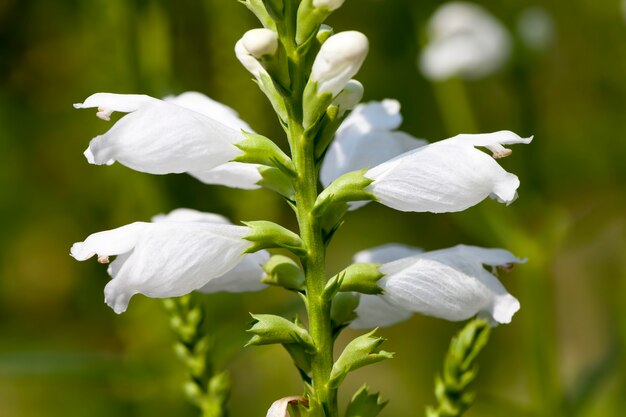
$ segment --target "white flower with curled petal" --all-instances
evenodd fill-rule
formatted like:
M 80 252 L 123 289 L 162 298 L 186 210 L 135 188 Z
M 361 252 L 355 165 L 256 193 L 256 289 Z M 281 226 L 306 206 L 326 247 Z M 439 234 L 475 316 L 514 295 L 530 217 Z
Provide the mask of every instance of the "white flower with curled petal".
M 477 315 L 488 320 L 493 325 L 510 322 L 514 314 L 520 307 L 518 300 L 507 292 L 498 279 L 484 268 L 484 265 L 495 267 L 500 266 L 507 268 L 513 264 L 525 262 L 504 249 L 490 249 L 463 245 L 459 245 L 452 248 L 422 253 L 407 257 L 400 257 L 381 266 L 380 271 L 386 275 L 379 283 L 384 292 L 382 296 L 367 296 L 357 310 L 359 317 L 351 326 L 361 328 L 391 325 L 407 318 L 407 314 L 418 313 L 454 321 L 465 320 Z
M 423 75 L 432 80 L 442 80 L 457 76 L 468 78 L 478 78 L 486 76 L 498 70 L 507 60 L 510 55 L 511 47 L 510 37 L 505 27 L 482 7 L 476 4 L 461 1 L 447 3 L 438 8 L 428 22 L 427 30 L 429 37 L 429 42 L 420 57 L 420 67 Z
M 369 42 L 366 36 L 359 32 L 355 31 L 345 31 L 333 35 L 323 44 L 314 61 L 311 74 L 311 81 L 317 83 L 317 90 L 318 94 L 330 92 L 334 98 L 343 90 L 346 85 L 359 70 L 364 61 L 369 49 Z
M 508 155 L 512 152 L 501 145 L 520 143 L 529 144 L 533 138 L 522 138 L 510 131 L 501 131 L 487 134 L 463 134 L 418 148 L 398 156 L 367 171 L 364 176 L 374 181 L 367 188 L 382 204 L 400 211 L 441 213 L 462 211 L 477 204 L 489 196 L 501 202 L 510 203 L 516 199 L 519 180 L 515 175 L 507 172 L 494 160 Z M 477 146 L 484 147 L 493 152 L 493 157 L 475 148 Z
M 395 100 L 387 99 L 380 102 L 371 102 L 358 105 L 340 126 L 325 156 L 320 173 L 320 181 L 326 187 L 334 180 L 344 174 L 353 171 L 376 166 L 396 156 L 426 144 L 426 141 L 415 138 L 408 134 L 397 130 L 403 121 L 400 112 L 400 103 Z
M 258 169 L 260 165 L 247 163 L 233 162 L 228 162 L 208 170 L 188 172 L 191 175 L 206 184 L 214 184 L 243 189 L 257 189 L 261 187 L 257 184 L 262 178 Z M 189 109 L 205 115 L 219 121 L 225 125 L 239 131 L 242 130 L 247 132 L 254 133 L 253 129 L 244 121 L 240 119 L 238 113 L 231 108 L 210 98 L 203 94 L 198 92 L 186 92 L 176 96 L 171 96 L 163 98 L 167 102 L 172 103 Z
M 243 255 L 241 261 L 232 269 L 221 276 L 210 280 L 207 284 L 197 290 L 204 293 L 231 292 L 235 293 L 260 291 L 268 286 L 260 282 L 264 275 L 262 265 L 268 261 L 270 257 L 269 253 L 265 250 L 261 250 L 257 252 Z M 212 213 L 207 213 L 185 208 L 179 208 L 165 215 L 157 215 L 152 218 L 152 222 L 195 222 L 221 224 L 232 224 L 226 217 Z
M 75 104 L 76 108 L 98 108 L 98 116 L 107 120 L 114 111 L 127 112 L 108 132 L 93 139 L 84 153 L 90 163 L 100 165 L 105 164 L 109 165 L 117 161 L 126 166 L 138 171 L 154 174 L 161 174 L 203 171 L 214 168 L 231 160 L 242 153 L 234 144 L 244 139 L 243 133 L 205 115 L 178 105 L 144 95 L 135 95 L 104 93 L 96 93 L 86 99 L 83 103 Z
M 92 234 L 83 242 L 75 243 L 71 249 L 71 255 L 80 262 L 97 255 L 100 263 L 108 263 L 110 256 L 118 256 L 108 267 L 108 272 L 112 279 L 105 287 L 105 301 L 118 314 L 125 311 L 132 296 L 139 293 L 156 298 L 162 298 L 180 296 L 201 288 L 213 280 L 226 274 L 242 261 L 242 253 L 251 246 L 250 242 L 242 239 L 249 233 L 249 227 L 202 221 L 163 221 L 154 223 L 137 222 L 115 229 Z

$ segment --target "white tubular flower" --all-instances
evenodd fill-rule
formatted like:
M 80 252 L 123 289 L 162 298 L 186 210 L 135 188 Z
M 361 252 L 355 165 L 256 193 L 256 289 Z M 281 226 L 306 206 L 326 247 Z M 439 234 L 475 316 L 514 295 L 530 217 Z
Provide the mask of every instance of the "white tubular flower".
M 406 152 L 427 144 L 423 140 L 415 138 L 404 132 L 396 131 L 402 122 L 402 117 L 400 113 L 400 102 L 388 99 L 381 102 L 371 102 L 358 105 L 340 126 L 332 143 L 327 152 L 320 171 L 320 179 L 325 188 L 335 179 L 348 172 L 374 167 L 388 160 Z
M 511 49 L 511 39 L 505 27 L 483 8 L 475 4 L 464 2 L 451 2 L 443 5 L 433 14 L 428 24 L 429 43 L 423 51 L 420 60 L 420 67 L 424 76 L 432 80 L 443 80 L 455 76 L 460 76 L 466 78 L 479 78 L 484 77 L 498 70 L 508 59 Z
M 249 190 L 262 188 L 257 184 L 262 178 L 258 170 L 259 165 L 246 163 L 234 162 L 228 162 L 212 169 L 199 171 L 187 172 L 205 184 L 213 184 Z M 240 118 L 237 112 L 231 108 L 210 98 L 203 94 L 198 92 L 186 92 L 176 96 L 170 96 L 163 99 L 167 102 L 175 104 L 192 110 L 219 121 L 223 124 L 238 131 L 243 130 L 247 132 L 254 133 L 253 129 L 244 121 Z
M 379 270 L 386 275 L 381 281 L 385 299 L 394 306 L 410 311 L 453 321 L 465 320 L 477 315 L 488 320 L 493 325 L 500 323 L 509 323 L 520 307 L 518 300 L 507 292 L 497 278 L 485 269 L 482 265 L 509 267 L 513 264 L 525 262 L 504 249 L 490 249 L 461 245 L 451 248 L 429 252 L 402 259 L 383 265 Z
M 278 46 L 278 37 L 276 33 L 268 29 L 254 29 L 245 33 L 243 37 L 235 44 L 235 53 L 237 57 L 242 64 L 256 79 L 260 79 L 263 74 L 269 76 L 262 64 L 257 60 L 265 56 L 275 54 Z
M 387 326 L 406 320 L 415 312 L 453 321 L 464 320 L 477 315 L 488 320 L 493 325 L 500 323 L 509 323 L 515 312 L 519 310 L 519 301 L 509 294 L 496 277 L 486 270 L 483 265 L 494 267 L 499 266 L 507 268 L 514 264 L 525 262 L 504 249 L 489 249 L 471 246 L 459 245 L 452 248 L 423 253 L 419 249 L 402 246 L 395 250 L 393 244 L 370 251 L 364 251 L 365 256 L 375 261 L 388 260 L 379 270 L 386 275 L 379 283 L 384 292 L 382 296 L 361 295 L 361 300 L 356 312 L 358 317 L 350 326 L 354 328 L 369 328 Z
M 263 28 L 256 29 L 253 29 L 246 32 L 241 39 L 243 46 L 249 54 L 258 59 L 262 58 L 264 56 L 274 55 L 276 53 L 278 46 L 278 37 L 277 33 L 271 30 Z
M 268 261 L 270 257 L 269 252 L 262 250 L 257 252 L 243 255 L 241 261 L 232 269 L 223 275 L 210 280 L 207 284 L 200 288 L 199 291 L 205 293 L 229 292 L 234 293 L 258 291 L 268 287 L 260 282 L 264 275 L 262 265 Z M 156 215 L 151 220 L 156 223 L 163 222 L 192 222 L 231 225 L 231 222 L 225 217 L 217 214 L 202 212 L 191 209 L 183 208 L 178 208 L 167 214 Z
M 313 82 L 317 82 L 317 90 L 319 95 L 328 92 L 334 97 L 342 91 L 350 79 L 357 73 L 364 61 L 369 49 L 369 43 L 367 37 L 361 33 L 356 31 L 346 31 L 331 36 L 322 46 L 316 57 L 312 68 L 311 79 Z
M 108 132 L 93 139 L 84 154 L 90 163 L 98 165 L 110 165 L 116 161 L 134 170 L 154 174 L 162 174 L 201 171 L 213 168 L 229 161 L 242 152 L 233 145 L 243 139 L 243 132 L 231 128 L 212 118 L 180 106 L 147 96 L 105 93 L 96 93 L 86 99 L 84 103 L 74 104 L 75 108 L 98 108 L 98 116 L 106 120 L 114 111 L 127 112 Z
M 510 131 L 501 131 L 487 134 L 460 135 L 421 147 L 398 156 L 367 171 L 365 177 L 374 181 L 367 188 L 382 204 L 400 211 L 441 213 L 462 211 L 473 206 L 489 196 L 500 202 L 509 204 L 516 199 L 519 180 L 516 176 L 504 170 L 494 159 L 509 155 L 511 151 L 501 145 L 520 143 L 530 143 L 533 138 L 522 138 Z M 493 157 L 475 148 L 477 146 L 485 147 L 493 152 Z
M 387 327 L 406 320 L 412 316 L 413 312 L 396 306 L 388 302 L 384 297 L 373 295 L 361 294 L 359 304 L 356 310 L 357 318 L 351 322 L 350 327 L 357 329 L 361 329 L 381 327 Z M 406 245 L 394 243 L 391 243 L 358 252 L 353 258 L 354 263 L 378 263 L 382 264 L 423 253 L 421 249 Z
M 352 110 L 358 105 L 362 98 L 364 93 L 364 88 L 362 84 L 358 81 L 353 79 L 349 81 L 344 88 L 334 100 L 333 104 L 339 107 L 340 114 L 342 117 L 346 110 Z
M 212 280 L 222 276 L 234 268 L 242 259 L 242 254 L 252 243 L 242 239 L 250 232 L 248 227 L 208 222 L 188 221 L 166 221 L 154 223 L 137 222 L 115 229 L 92 234 L 83 242 L 75 243 L 71 249 L 71 256 L 80 261 L 86 260 L 97 254 L 100 263 L 109 263 L 109 256 L 118 256 L 108 267 L 108 272 L 112 279 L 105 287 L 105 302 L 118 314 L 125 311 L 132 296 L 139 293 L 156 298 L 161 298 L 181 296 L 206 285 Z
M 342 6 L 345 1 L 346 0 L 313 0 L 313 6 L 317 8 L 323 7 L 327 8 L 331 11 L 332 11 L 336 10 Z

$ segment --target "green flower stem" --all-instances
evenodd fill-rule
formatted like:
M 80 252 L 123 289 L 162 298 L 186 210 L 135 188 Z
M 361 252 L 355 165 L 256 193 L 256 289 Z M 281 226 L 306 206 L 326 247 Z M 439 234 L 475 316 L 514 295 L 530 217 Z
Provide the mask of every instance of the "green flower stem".
M 230 393 L 230 382 L 227 372 L 216 372 L 212 358 L 212 341 L 202 328 L 204 313 L 202 305 L 193 300 L 193 295 L 191 294 L 179 298 L 165 299 L 163 304 L 170 315 L 170 324 L 178 339 L 174 346 L 175 351 L 188 370 L 188 379 L 184 385 L 185 394 L 191 403 L 200 409 L 202 417 L 228 417 L 227 404 Z
M 311 70 L 305 67 L 305 57 L 300 55 L 290 34 L 284 45 L 289 57 L 290 73 L 292 77 L 291 94 L 286 100 L 288 115 L 288 137 L 291 148 L 293 161 L 298 175 L 294 181 L 296 212 L 301 237 L 306 249 L 306 254 L 301 259 L 306 278 L 306 290 L 309 321 L 309 331 L 316 347 L 316 353 L 313 357 L 311 365 L 312 381 L 312 408 L 321 406 L 327 417 L 338 417 L 337 390 L 329 388 L 328 384 L 333 364 L 333 338 L 330 311 L 331 301 L 324 298 L 323 293 L 327 279 L 325 268 L 325 247 L 321 226 L 317 218 L 312 213 L 318 194 L 318 185 L 317 181 L 319 168 L 316 164 L 313 138 L 308 137 L 303 127 L 302 105 L 305 80 L 304 74 L 308 74 Z M 286 5 L 292 3 L 287 0 Z

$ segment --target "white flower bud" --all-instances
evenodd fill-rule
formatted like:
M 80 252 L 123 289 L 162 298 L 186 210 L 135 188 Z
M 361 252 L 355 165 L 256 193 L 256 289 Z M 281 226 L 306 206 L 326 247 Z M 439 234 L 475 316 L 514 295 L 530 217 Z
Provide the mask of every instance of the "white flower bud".
M 364 87 L 359 81 L 355 80 L 350 80 L 346 85 L 339 95 L 334 100 L 333 104 L 338 106 L 342 112 L 347 110 L 351 110 L 357 106 L 361 100 L 363 96 L 364 92 Z
M 258 60 L 253 56 L 249 52 L 244 45 L 241 38 L 235 45 L 235 52 L 236 56 L 241 63 L 256 79 L 260 79 L 262 73 L 267 75 L 267 72 Z
M 255 29 L 247 31 L 241 39 L 243 46 L 249 54 L 258 59 L 262 58 L 264 56 L 273 55 L 276 53 L 278 46 L 278 37 L 277 33 L 271 30 L 263 28 Z
M 352 31 L 346 31 L 331 36 L 322 46 L 314 62 L 311 76 L 311 80 L 318 83 L 318 94 L 329 92 L 335 97 L 345 87 L 348 82 L 359 70 L 369 50 L 369 43 L 367 37 L 360 32 Z
M 319 7 L 323 7 L 327 8 L 331 11 L 333 11 L 341 7 L 343 4 L 345 0 L 313 0 L 313 6 L 319 8 Z

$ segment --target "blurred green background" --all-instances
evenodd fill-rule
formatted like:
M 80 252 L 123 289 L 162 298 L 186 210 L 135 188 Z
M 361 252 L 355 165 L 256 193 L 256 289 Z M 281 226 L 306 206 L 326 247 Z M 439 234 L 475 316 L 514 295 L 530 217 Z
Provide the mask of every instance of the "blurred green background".
M 179 387 L 185 376 L 171 349 L 172 337 L 161 302 L 136 295 L 127 313 L 117 317 L 103 302 L 102 290 L 108 278 L 102 265 L 76 262 L 68 255 L 70 245 L 94 232 L 109 229 L 182 206 L 226 214 L 234 220 L 268 219 L 295 227 L 289 208 L 269 191 L 248 192 L 203 185 L 187 175 L 150 176 L 120 166 L 98 167 L 87 164 L 82 154 L 90 138 L 110 128 L 90 111 L 76 111 L 70 106 L 94 92 L 144 93 L 157 97 L 195 89 L 235 108 L 256 130 L 285 144 L 268 104 L 233 55 L 233 45 L 243 32 L 258 25 L 251 14 L 235 0 L 0 0 L 0 8 L 0 358 L 0 416 L 194 416 L 196 411 L 186 404 Z M 512 324 L 497 328 L 481 360 L 477 403 L 467 416 L 623 416 L 626 409 L 626 376 L 623 349 L 626 344 L 626 162 L 626 25 L 618 0 L 511 0 L 482 3 L 507 26 L 517 41 L 511 62 L 496 75 L 464 84 L 480 131 L 510 130 L 536 138 L 532 145 L 514 147 L 514 155 L 500 163 L 521 178 L 520 199 L 508 208 L 489 200 L 463 213 L 442 215 L 399 213 L 374 204 L 351 214 L 329 251 L 329 273 L 342 269 L 357 250 L 395 240 L 433 250 L 461 243 L 508 248 L 530 261 L 503 278 L 504 284 L 523 304 Z M 441 2 L 429 0 L 349 0 L 328 22 L 338 30 L 357 29 L 370 37 L 371 53 L 358 77 L 366 87 L 365 101 L 396 97 L 403 104 L 404 131 L 435 141 L 452 135 L 442 121 L 459 110 L 455 99 L 446 100 L 415 69 L 426 19 Z M 256 294 L 207 296 L 208 327 L 219 336 L 219 362 L 232 370 L 233 387 L 232 416 L 263 416 L 274 399 L 301 393 L 301 385 L 286 353 L 278 347 L 243 348 L 250 311 L 292 315 L 299 308 L 297 298 L 275 288 Z M 391 401 L 382 417 L 422 415 L 424 406 L 433 402 L 432 383 L 452 334 L 462 325 L 418 316 L 407 322 L 381 331 L 396 359 L 350 374 L 342 391 L 343 404 L 364 380 Z M 541 4 L 554 20 L 555 39 L 544 51 L 530 51 L 515 34 L 519 15 L 528 7 Z

